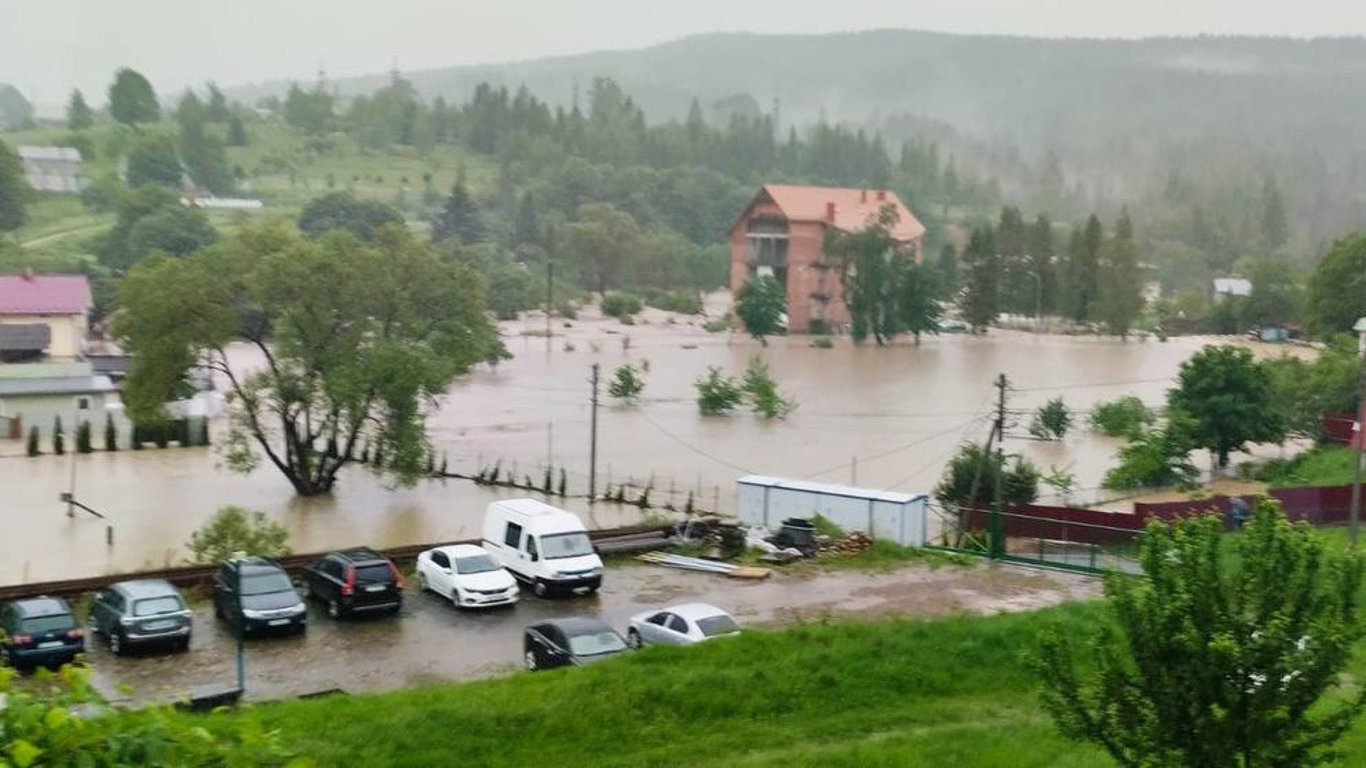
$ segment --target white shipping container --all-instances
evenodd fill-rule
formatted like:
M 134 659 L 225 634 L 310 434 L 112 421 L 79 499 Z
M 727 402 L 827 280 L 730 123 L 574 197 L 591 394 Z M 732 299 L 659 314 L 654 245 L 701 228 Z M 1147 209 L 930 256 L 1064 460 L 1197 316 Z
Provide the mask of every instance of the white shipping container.
M 922 546 L 925 540 L 928 497 L 924 494 L 908 494 L 764 476 L 752 475 L 737 479 L 737 515 L 746 526 L 762 525 L 774 531 L 788 518 L 810 519 L 819 514 L 846 531 L 861 531 L 876 539 L 884 539 L 908 546 Z

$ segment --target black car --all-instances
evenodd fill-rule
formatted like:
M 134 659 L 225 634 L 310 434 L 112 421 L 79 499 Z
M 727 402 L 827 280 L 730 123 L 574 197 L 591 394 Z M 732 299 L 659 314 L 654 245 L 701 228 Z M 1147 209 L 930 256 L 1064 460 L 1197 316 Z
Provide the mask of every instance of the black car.
M 331 553 L 305 567 L 305 575 L 309 597 L 323 602 L 332 618 L 341 618 L 356 613 L 376 611 L 398 611 L 402 605 L 404 584 L 395 565 L 381 554 L 366 548 L 360 548 Z
M 117 655 L 137 647 L 162 646 L 184 651 L 189 647 L 192 629 L 192 614 L 179 592 L 168 582 L 156 578 L 116 583 L 95 593 L 87 620 L 87 627 L 92 636 L 103 635 L 111 652 Z
M 269 560 L 257 556 L 226 561 L 220 566 L 213 589 L 213 602 L 216 616 L 227 621 L 243 634 L 266 631 L 303 633 L 307 627 L 307 608 L 285 571 Z
M 0 606 L 0 661 L 19 669 L 31 668 L 38 665 L 53 667 L 72 662 L 76 656 L 84 651 L 84 632 L 76 620 L 68 603 L 60 597 L 40 597 L 10 602 Z
M 564 666 L 580 666 L 615 656 L 628 651 L 629 647 L 621 635 L 601 620 L 593 617 L 574 617 L 540 623 L 527 627 L 524 634 L 524 658 L 527 669 L 534 671 Z

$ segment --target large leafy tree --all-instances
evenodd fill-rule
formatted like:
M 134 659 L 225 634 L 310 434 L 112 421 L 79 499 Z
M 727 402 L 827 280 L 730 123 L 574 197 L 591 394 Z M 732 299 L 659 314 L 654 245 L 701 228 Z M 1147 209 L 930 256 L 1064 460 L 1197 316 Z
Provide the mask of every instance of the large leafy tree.
M 1132 226 L 1128 213 L 1124 211 L 1117 222 L 1114 235 L 1100 248 L 1099 293 L 1097 313 L 1110 333 L 1125 338 L 1143 307 L 1142 280 Z
M 387 225 L 404 223 L 402 214 L 391 206 L 377 201 L 360 199 L 350 192 L 334 192 L 312 200 L 303 208 L 298 221 L 299 230 L 312 237 L 319 237 L 333 230 L 346 230 L 362 240 L 371 240 Z
M 152 250 L 183 257 L 217 240 L 217 233 L 201 210 L 182 205 L 176 195 L 162 186 L 148 185 L 120 194 L 116 205 L 117 215 L 114 227 L 101 239 L 97 249 L 101 264 L 120 274 L 148 257 Z
M 1361 362 L 1356 339 L 1343 334 L 1334 337 L 1312 362 L 1297 356 L 1285 355 L 1264 362 L 1270 373 L 1279 404 L 1283 411 L 1287 429 L 1290 434 L 1311 439 L 1321 437 L 1321 417 L 1326 413 L 1356 413 L 1358 400 L 1357 384 Z
M 900 329 L 913 335 L 916 346 L 920 344 L 922 333 L 938 333 L 942 312 L 938 299 L 941 287 L 935 268 L 924 264 L 917 264 L 911 254 L 903 253 L 893 261 L 896 272 L 896 307 Z
M 129 187 L 136 187 L 148 184 L 157 184 L 172 188 L 179 189 L 182 178 L 182 168 L 174 139 L 170 136 L 163 133 L 149 133 L 140 138 L 128 152 L 127 159 L 126 181 Z
M 1019 456 L 1009 461 L 997 450 L 989 452 L 981 444 L 967 442 L 960 445 L 958 453 L 951 459 L 934 491 L 935 497 L 944 505 L 984 509 L 991 505 L 995 499 L 996 485 L 1000 482 L 1002 501 L 1008 505 L 1028 504 L 1037 498 L 1040 475 L 1037 469 L 1029 460 Z
M 1261 500 L 1241 536 L 1228 537 L 1217 515 L 1188 519 L 1168 525 L 1153 521 L 1141 538 L 1139 557 L 1146 579 L 1114 574 L 1105 579 L 1108 618 L 1100 623 L 1085 652 L 1059 631 L 1047 631 L 1033 663 L 1043 682 L 1043 704 L 1065 736 L 1099 745 L 1121 766 L 1207 766 L 1217 768 L 1315 765 L 1331 759 L 1331 746 L 1345 733 L 1366 704 L 1366 691 L 1343 690 L 1341 676 L 1363 632 L 1357 609 L 1363 564 L 1358 554 L 1334 555 L 1306 524 L 1291 525 L 1272 501 Z
M 1310 329 L 1316 334 L 1324 336 L 1350 330 L 1358 319 L 1366 315 L 1366 233 L 1356 233 L 1338 240 L 1318 265 L 1310 280 L 1306 314 Z
M 1286 426 L 1270 373 L 1266 366 L 1256 361 L 1249 349 L 1230 345 L 1216 345 L 1204 348 L 1182 363 L 1177 386 L 1168 395 L 1168 409 L 1182 412 L 1190 418 L 1192 444 L 1210 450 L 1217 457 L 1219 467 L 1227 467 L 1230 452 L 1244 449 L 1248 443 L 1280 442 L 1286 435 Z
M 766 336 L 773 335 L 781 331 L 782 316 L 786 309 L 786 294 L 784 286 L 774 277 L 765 275 L 752 278 L 742 285 L 736 294 L 736 314 L 747 331 L 766 346 Z
M 827 231 L 824 249 L 826 253 L 838 260 L 844 299 L 851 318 L 851 334 L 856 342 L 871 336 L 879 346 L 885 344 L 900 330 L 900 319 L 897 306 L 897 253 L 907 247 L 892 238 L 891 229 L 897 224 L 898 216 L 894 207 L 887 204 L 880 212 L 877 220 L 857 232 L 844 232 L 833 229 Z
M 600 292 L 620 285 L 622 276 L 641 251 L 643 236 L 636 221 L 631 215 L 605 203 L 589 203 L 579 207 L 578 220 L 564 227 L 564 250 L 589 286 Z
M 109 111 L 112 117 L 119 122 L 129 125 L 154 122 L 160 118 L 160 107 L 154 91 L 149 81 L 141 74 L 129 68 L 121 68 L 115 73 L 115 77 L 108 90 Z
M 33 193 L 26 180 L 22 165 L 18 157 L 4 142 L 0 140 L 0 232 L 12 231 L 22 226 L 26 219 L 26 207 Z
M 72 91 L 66 110 L 68 128 L 72 130 L 84 130 L 94 125 L 94 113 L 87 103 L 81 91 L 77 89 Z
M 448 262 L 401 227 L 387 227 L 366 243 L 345 232 L 310 241 L 280 224 L 246 228 L 230 240 L 185 259 L 158 258 L 131 271 L 120 287 L 116 332 L 134 359 L 123 393 L 135 422 L 164 419 L 164 405 L 188 369 L 199 367 L 228 381 L 231 430 L 225 444 L 226 461 L 234 470 L 251 471 L 265 456 L 303 496 L 330 493 L 341 468 L 357 459 L 363 441 L 384 455 L 382 470 L 408 482 L 424 473 L 430 452 L 424 418 L 455 377 L 500 349 L 497 336 L 485 313 L 483 280 L 464 265 Z M 248 362 L 228 349 L 234 343 L 252 347 L 257 359 Z
M 1282 325 L 1294 322 L 1298 318 L 1302 301 L 1302 290 L 1294 267 L 1285 258 L 1271 257 L 1253 261 L 1247 269 L 1247 275 L 1252 285 L 1252 295 L 1247 298 L 1242 309 L 1242 321 L 1256 325 Z

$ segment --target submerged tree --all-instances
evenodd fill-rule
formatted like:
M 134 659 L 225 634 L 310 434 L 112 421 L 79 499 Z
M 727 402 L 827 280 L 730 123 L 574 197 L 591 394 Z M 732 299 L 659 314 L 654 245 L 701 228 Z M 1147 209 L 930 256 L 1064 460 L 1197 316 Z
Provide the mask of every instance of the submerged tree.
M 784 287 L 775 277 L 765 275 L 752 278 L 745 282 L 736 293 L 735 302 L 735 311 L 746 331 L 766 346 L 766 337 L 779 333 L 782 329 L 782 316 L 786 309 L 786 296 Z
M 1218 516 L 1185 519 L 1170 525 L 1152 521 L 1140 541 L 1139 559 L 1147 579 L 1112 573 L 1104 582 L 1109 614 L 1083 652 L 1060 630 L 1047 631 L 1033 663 L 1042 680 L 1043 704 L 1065 736 L 1099 745 L 1121 766 L 1306 766 L 1329 761 L 1332 747 L 1366 705 L 1366 693 L 1358 685 L 1344 691 L 1341 676 L 1363 631 L 1357 608 L 1363 563 L 1357 553 L 1334 555 L 1306 524 L 1290 525 L 1275 503 L 1262 499 L 1241 536 L 1227 537 Z
M 312 241 L 279 224 L 243 228 L 235 237 L 184 259 L 156 258 L 133 269 L 120 286 L 116 332 L 134 359 L 123 391 L 133 420 L 139 424 L 165 421 L 164 407 L 187 371 L 198 366 L 228 381 L 231 428 L 224 442 L 225 460 L 234 470 L 251 471 L 264 455 L 302 495 L 326 494 L 363 440 L 384 456 L 383 469 L 405 483 L 424 475 L 428 451 L 424 420 L 434 399 L 444 394 L 454 377 L 487 358 L 500 343 L 485 313 L 482 280 L 467 267 L 447 262 L 401 227 L 386 227 L 369 243 L 342 232 Z M 235 341 L 253 346 L 260 363 L 247 365 L 225 350 Z

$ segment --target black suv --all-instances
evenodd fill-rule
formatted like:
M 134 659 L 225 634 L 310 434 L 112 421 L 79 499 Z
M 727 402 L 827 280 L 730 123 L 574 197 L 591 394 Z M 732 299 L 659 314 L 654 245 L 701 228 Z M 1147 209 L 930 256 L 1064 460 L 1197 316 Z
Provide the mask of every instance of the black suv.
M 56 666 L 74 661 L 75 657 L 84 651 L 84 633 L 75 618 L 68 603 L 63 598 L 40 597 L 16 601 L 0 605 L 0 661 L 19 669 L 30 668 L 37 665 Z
M 375 611 L 398 611 L 402 605 L 403 582 L 394 564 L 382 555 L 366 547 L 327 554 L 304 568 L 309 598 L 324 602 L 330 617 L 337 619 L 356 613 Z
M 214 584 L 213 599 L 216 616 L 229 622 L 243 634 L 262 631 L 288 631 L 301 634 L 307 629 L 307 608 L 284 570 L 269 560 L 257 556 L 226 561 L 221 564 Z
M 192 613 L 177 590 L 165 580 L 144 579 L 116 583 L 95 593 L 87 621 L 87 627 L 92 637 L 102 635 L 106 638 L 110 651 L 117 655 L 136 647 L 165 646 L 183 651 L 189 648 L 192 628 Z

